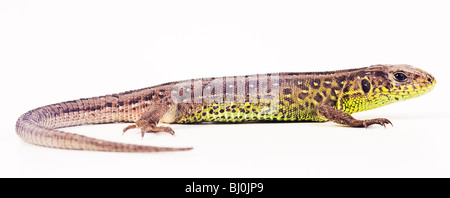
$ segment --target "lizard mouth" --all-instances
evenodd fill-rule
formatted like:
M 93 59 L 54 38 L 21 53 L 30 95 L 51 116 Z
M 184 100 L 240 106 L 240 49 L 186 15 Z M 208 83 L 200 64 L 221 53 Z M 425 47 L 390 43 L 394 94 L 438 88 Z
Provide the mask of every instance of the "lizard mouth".
M 414 79 L 413 82 L 407 84 L 399 85 L 394 85 L 393 90 L 389 92 L 384 93 L 392 96 L 392 99 L 397 100 L 403 100 L 420 96 L 425 94 L 429 92 L 435 87 L 436 83 L 435 79 L 432 75 L 428 74 L 427 74 L 422 77 L 417 79 Z

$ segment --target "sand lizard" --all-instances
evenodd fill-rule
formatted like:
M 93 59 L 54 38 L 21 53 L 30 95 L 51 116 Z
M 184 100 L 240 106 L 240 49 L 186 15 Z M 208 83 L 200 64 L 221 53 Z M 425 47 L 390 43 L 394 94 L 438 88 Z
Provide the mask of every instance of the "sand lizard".
M 166 132 L 175 134 L 170 127 L 158 125 L 160 122 L 169 123 L 228 122 L 263 121 L 329 121 L 353 127 L 367 127 L 374 124 L 384 125 L 392 124 L 388 119 L 382 118 L 359 120 L 353 118 L 350 114 L 383 106 L 395 102 L 423 95 L 433 89 L 436 83 L 435 79 L 431 74 L 408 65 L 374 65 L 369 67 L 325 72 L 282 73 L 195 79 L 167 83 L 142 89 L 104 96 L 69 101 L 40 107 L 23 114 L 16 123 L 16 132 L 24 140 L 29 143 L 43 146 L 67 149 L 128 152 L 176 151 L 193 149 L 191 148 L 175 148 L 128 144 L 102 140 L 58 130 L 58 128 L 89 124 L 127 122 L 135 123 L 125 128 L 123 132 L 135 128 L 140 128 L 142 136 L 146 133 Z

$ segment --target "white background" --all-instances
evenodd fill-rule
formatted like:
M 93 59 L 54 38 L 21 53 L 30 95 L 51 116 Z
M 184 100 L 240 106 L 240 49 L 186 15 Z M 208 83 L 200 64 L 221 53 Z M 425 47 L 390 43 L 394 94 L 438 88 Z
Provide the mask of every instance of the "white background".
M 450 49 L 450 14 L 448 1 L 215 1 L 208 0 L 200 1 L 23 1 L 1 0 L 0 5 L 1 126 L 0 135 L 0 177 L 450 177 L 449 83 Z M 121 135 L 122 128 L 128 124 L 113 124 L 67 128 L 63 130 L 110 140 L 139 144 L 173 146 L 194 146 L 194 150 L 187 152 L 161 153 L 114 153 L 60 150 L 34 146 L 23 142 L 15 133 L 15 121 L 23 113 L 34 108 L 52 103 L 137 89 L 171 81 L 202 77 L 237 75 L 274 72 L 321 71 L 367 66 L 381 63 L 392 64 L 401 63 L 414 65 L 433 74 L 437 80 L 437 88 L 425 96 L 354 115 L 360 119 L 386 117 L 393 121 L 394 127 L 373 126 L 366 130 L 340 126 L 333 123 L 291 123 L 269 124 L 172 125 L 177 135 L 159 134 L 147 134 L 142 141 L 137 129 Z

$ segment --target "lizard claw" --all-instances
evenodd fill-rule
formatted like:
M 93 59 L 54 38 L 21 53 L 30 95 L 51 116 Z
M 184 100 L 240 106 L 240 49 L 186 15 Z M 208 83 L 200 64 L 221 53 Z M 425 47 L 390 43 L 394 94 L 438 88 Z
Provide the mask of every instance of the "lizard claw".
M 158 126 L 153 126 L 149 127 L 141 128 L 141 132 L 142 136 L 143 137 L 145 133 L 156 133 L 165 132 L 170 134 L 173 135 L 175 134 L 174 130 L 170 127 Z
M 393 125 L 392 122 L 389 121 L 389 120 L 386 119 L 386 123 L 383 124 L 385 126 L 384 124 L 390 124 L 393 127 Z M 386 128 L 386 127 L 385 127 Z
M 137 127 L 137 125 L 133 124 L 134 125 L 130 125 L 124 128 L 122 134 L 122 135 L 127 131 L 130 129 L 138 128 Z
M 175 133 L 173 129 L 169 127 L 160 126 L 150 125 L 145 124 L 142 126 L 138 126 L 137 124 L 133 124 L 128 126 L 123 129 L 122 135 L 127 131 L 131 129 L 140 128 L 141 130 L 141 134 L 142 138 L 144 137 L 145 133 L 153 133 L 164 132 L 169 133 L 172 135 L 176 134 Z
M 367 125 L 366 121 L 364 121 L 363 124 L 366 129 L 368 128 L 368 123 Z
M 393 126 L 392 121 L 391 123 L 388 119 L 382 118 L 375 118 L 377 119 L 365 120 L 363 123 L 364 127 L 366 128 L 371 125 L 376 124 L 378 124 L 384 127 L 385 128 L 386 128 L 386 124 L 391 124 L 389 125 Z

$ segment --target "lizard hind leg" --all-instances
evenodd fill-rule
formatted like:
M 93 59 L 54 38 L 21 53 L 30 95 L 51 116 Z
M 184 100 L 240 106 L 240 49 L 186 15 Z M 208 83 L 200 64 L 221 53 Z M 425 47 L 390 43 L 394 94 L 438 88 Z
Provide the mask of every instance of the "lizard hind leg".
M 165 132 L 174 135 L 174 131 L 172 128 L 164 126 L 157 126 L 157 125 L 163 116 L 167 113 L 167 109 L 162 106 L 155 106 L 142 114 L 141 118 L 134 124 L 128 126 L 123 129 L 124 134 L 127 130 L 136 128 L 140 128 L 141 130 L 142 137 L 147 133 L 154 133 Z

